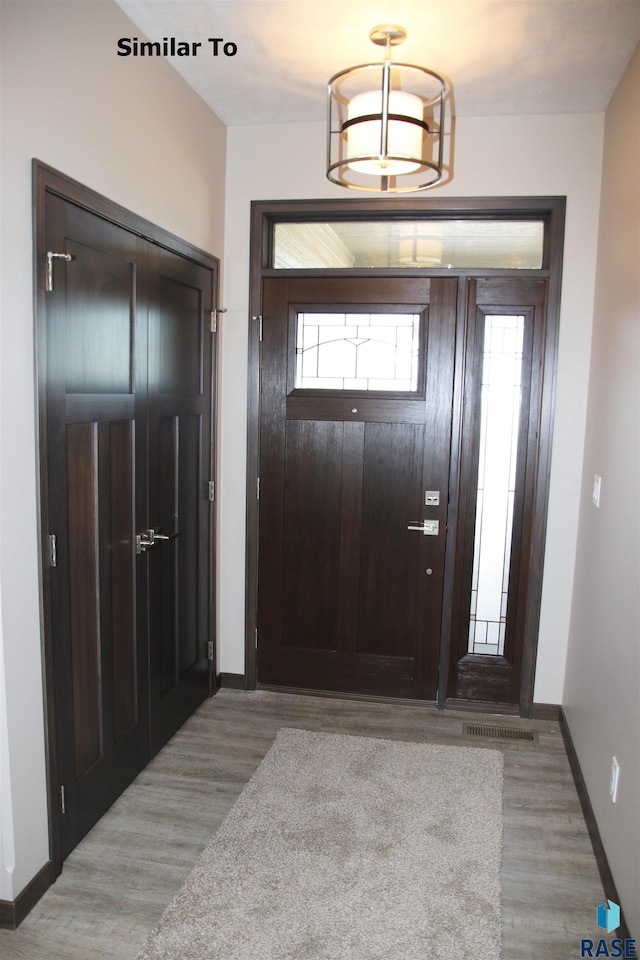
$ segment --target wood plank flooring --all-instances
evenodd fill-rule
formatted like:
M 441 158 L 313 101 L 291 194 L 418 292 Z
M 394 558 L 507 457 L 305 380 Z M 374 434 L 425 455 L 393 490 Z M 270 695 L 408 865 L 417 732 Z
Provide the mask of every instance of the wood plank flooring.
M 505 758 L 503 880 L 503 960 L 572 960 L 580 955 L 581 937 L 599 938 L 594 911 L 603 898 L 602 887 L 557 723 L 436 710 L 432 708 L 270 693 L 223 690 L 212 700 L 205 702 L 68 858 L 61 876 L 16 931 L 0 930 L 0 957 L 11 960 L 133 960 L 210 837 L 215 832 L 282 726 L 420 742 L 501 748 Z M 538 742 L 485 740 L 462 735 L 464 722 L 478 721 L 538 730 Z M 430 957 L 427 943 L 417 960 Z

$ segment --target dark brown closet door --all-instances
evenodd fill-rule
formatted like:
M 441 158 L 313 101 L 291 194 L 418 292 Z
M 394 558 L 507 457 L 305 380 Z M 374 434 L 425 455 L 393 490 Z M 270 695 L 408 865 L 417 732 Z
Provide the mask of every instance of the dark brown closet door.
M 457 282 L 449 279 L 272 279 L 264 282 L 261 388 L 258 680 L 261 684 L 393 696 L 435 699 L 441 619 L 449 471 Z M 339 356 L 332 368 L 325 351 L 319 361 L 313 351 L 332 340 Z M 396 374 L 389 374 L 389 347 L 395 337 L 398 359 Z M 424 535 L 424 522 L 439 524 L 439 533 Z M 413 370 L 408 373 L 406 348 L 416 354 Z
M 211 561 L 209 481 L 212 476 L 212 365 L 213 343 L 209 320 L 213 309 L 211 271 L 165 249 L 153 248 L 151 263 L 152 286 L 149 312 L 148 465 L 148 526 L 154 530 L 156 546 L 148 551 L 152 753 L 159 749 L 199 704 L 208 691 L 209 675 L 207 644 L 211 636 Z
M 213 521 L 208 493 L 213 453 L 213 338 L 208 325 L 215 287 L 215 270 L 169 251 L 69 201 L 47 193 L 46 208 L 47 249 L 71 259 L 53 258 L 53 289 L 45 294 L 45 335 L 41 345 L 46 446 L 48 522 L 51 541 L 49 589 L 55 711 L 55 756 L 60 792 L 60 855 L 63 860 L 155 753 L 166 742 L 209 692 L 208 642 L 213 641 L 212 563 Z
M 48 250 L 72 256 L 72 261 L 53 261 L 53 291 L 46 294 L 46 424 L 50 531 L 53 537 L 50 580 L 55 681 L 56 745 L 60 789 L 62 857 L 66 856 L 149 759 L 146 623 L 145 606 L 135 600 L 145 593 L 145 566 L 135 554 L 136 517 L 144 510 L 146 424 L 136 397 L 146 383 L 145 316 L 140 320 L 136 307 L 144 272 L 145 241 L 58 197 L 48 196 L 46 210 Z

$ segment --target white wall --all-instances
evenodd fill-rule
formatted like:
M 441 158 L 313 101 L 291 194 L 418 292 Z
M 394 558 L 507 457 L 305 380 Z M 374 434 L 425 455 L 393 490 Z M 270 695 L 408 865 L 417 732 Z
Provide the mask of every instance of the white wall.
M 163 59 L 117 58 L 116 39 L 139 32 L 111 0 L 92 2 L 3 1 L 0 5 L 2 36 L 2 221 L 0 363 L 0 580 L 3 586 L 0 629 L 4 668 L 0 676 L 0 794 L 2 805 L 0 840 L 0 899 L 12 900 L 48 859 L 39 608 L 32 309 L 31 157 L 39 159 L 220 258 L 223 252 L 224 191 L 226 128 Z
M 640 606 L 638 600 L 640 572 L 640 47 L 606 112 L 605 176 L 603 180 L 593 341 L 575 583 L 564 697 L 564 708 L 603 842 L 632 935 L 640 937 Z M 619 794 L 615 806 L 609 798 L 609 775 L 614 754 L 620 764 Z M 595 473 L 602 477 L 600 509 L 590 502 Z
M 435 188 L 421 196 L 479 196 L 564 195 L 568 198 L 553 460 L 535 701 L 560 704 L 562 698 L 577 528 L 594 291 L 603 127 L 603 115 L 565 115 L 461 119 L 457 121 L 454 178 L 447 186 Z M 225 551 L 221 596 L 221 670 L 243 673 L 245 454 L 247 323 L 250 200 L 363 196 L 328 183 L 324 174 L 325 132 L 323 123 L 228 129 L 227 221 L 225 235 L 225 319 L 223 347 L 222 468 L 221 494 L 225 505 L 221 533 Z
M 0 899 L 13 899 L 48 858 L 37 566 L 36 493 L 31 286 L 31 203 L 30 158 L 35 156 L 217 256 L 223 256 L 225 129 L 164 60 L 115 57 L 115 40 L 135 30 L 112 0 L 3 1 L 0 6 L 2 17 L 2 313 L 0 333 L 0 579 L 2 586 L 0 642 L 5 664 L 0 679 L 0 797 L 3 805 L 0 835 Z M 603 122 L 602 115 L 471 118 L 458 121 L 454 181 L 430 192 L 434 196 L 568 195 L 568 207 L 556 417 L 547 556 L 535 697 L 538 702 L 561 702 L 576 540 L 590 351 Z M 302 124 L 228 130 L 224 280 L 226 313 L 221 332 L 222 372 L 219 573 L 220 669 L 229 673 L 244 671 L 244 557 L 249 200 L 352 196 L 324 179 L 324 124 Z

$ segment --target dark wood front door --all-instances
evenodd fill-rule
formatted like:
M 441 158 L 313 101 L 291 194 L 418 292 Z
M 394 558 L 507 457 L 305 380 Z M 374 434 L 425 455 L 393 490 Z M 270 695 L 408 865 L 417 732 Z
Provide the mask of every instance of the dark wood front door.
M 211 557 L 208 491 L 212 445 L 212 343 L 206 318 L 213 307 L 214 276 L 211 269 L 165 249 L 61 197 L 47 193 L 45 217 L 47 250 L 70 258 L 52 258 L 53 289 L 47 293 L 40 365 L 44 446 L 49 573 L 45 584 L 49 595 L 55 714 L 55 756 L 60 794 L 60 856 L 64 858 L 208 692 L 207 642 L 211 637 L 210 603 Z M 151 547 L 141 547 L 152 528 L 160 536 Z
M 456 279 L 269 278 L 264 281 L 261 387 L 258 678 L 261 684 L 412 698 L 436 699 L 442 607 L 454 371 L 457 287 Z

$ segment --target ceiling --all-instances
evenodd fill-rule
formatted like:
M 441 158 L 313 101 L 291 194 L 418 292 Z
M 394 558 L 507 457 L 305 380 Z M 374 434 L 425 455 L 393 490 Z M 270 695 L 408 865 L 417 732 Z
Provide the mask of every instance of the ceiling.
M 326 82 L 331 75 L 348 66 L 381 60 L 381 50 L 368 40 L 369 29 L 380 23 L 400 23 L 409 32 L 406 44 L 394 50 L 394 60 L 426 66 L 442 74 L 452 86 L 452 106 L 457 116 L 600 112 L 605 109 L 640 39 L 640 0 L 372 0 L 122 0 L 116 1 L 136 26 L 131 35 L 159 42 L 166 38 L 203 43 L 196 56 L 168 58 L 175 68 L 227 126 L 323 121 L 326 115 Z M 209 36 L 237 44 L 237 55 L 214 57 Z

